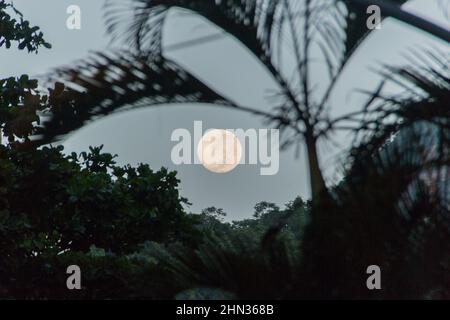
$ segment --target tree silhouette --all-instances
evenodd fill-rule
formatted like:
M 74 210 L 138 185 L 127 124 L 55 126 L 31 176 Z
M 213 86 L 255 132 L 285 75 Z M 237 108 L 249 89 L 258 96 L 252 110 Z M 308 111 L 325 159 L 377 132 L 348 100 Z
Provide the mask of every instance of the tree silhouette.
M 142 164 L 134 168 L 130 166 L 116 166 L 113 155 L 102 152 L 101 147 L 90 147 L 89 152 L 63 154 L 63 147 L 51 148 L 47 147 L 37 148 L 30 142 L 30 135 L 35 135 L 40 118 L 37 114 L 50 106 L 66 105 L 71 97 L 59 84 L 45 97 L 38 89 L 38 81 L 24 75 L 0 80 L 0 133 L 7 137 L 8 141 L 0 146 L 0 256 L 0 299 L 26 298 L 31 299 L 96 297 L 110 298 L 116 295 L 131 296 L 139 286 L 144 270 L 157 277 L 158 269 L 154 263 L 126 256 L 135 253 L 145 241 L 155 240 L 160 243 L 180 241 L 195 246 L 201 239 L 196 217 L 187 214 L 182 206 L 188 201 L 179 195 L 177 174 L 163 169 L 154 172 L 148 165 Z M 16 43 L 19 50 L 26 50 L 35 54 L 42 46 L 49 47 L 38 27 L 32 27 L 12 5 L 0 0 L 0 45 L 10 49 Z M 67 265 L 81 264 L 90 290 L 70 295 L 65 285 Z M 152 290 L 141 288 L 148 296 L 164 296 L 165 286 L 159 291 L 153 285 Z
M 333 106 L 330 97 L 343 71 L 353 54 L 370 31 L 366 26 L 366 1 L 326 1 L 316 0 L 294 1 L 253 0 L 213 1 L 178 0 L 174 1 L 137 0 L 128 2 L 118 1 L 107 1 L 105 8 L 108 28 L 113 37 L 123 39 L 133 50 L 129 52 L 98 54 L 88 61 L 81 62 L 74 67 L 60 70 L 55 76 L 72 84 L 75 89 L 88 94 L 82 98 L 83 102 L 69 110 L 53 110 L 52 119 L 46 126 L 43 135 L 43 141 L 47 142 L 57 136 L 82 126 L 85 121 L 100 115 L 108 114 L 119 109 L 168 103 L 192 102 L 217 104 L 252 113 L 265 117 L 278 128 L 288 132 L 285 136 L 285 147 L 301 138 L 305 143 L 308 154 L 311 190 L 314 198 L 326 189 L 317 153 L 317 142 L 335 130 L 340 130 L 340 124 L 348 120 L 354 120 L 366 112 L 363 110 L 334 119 L 329 119 L 328 110 Z M 169 10 L 180 8 L 204 17 L 238 41 L 251 52 L 278 82 L 280 99 L 270 113 L 232 101 L 209 87 L 175 62 L 166 57 L 163 46 L 162 32 Z M 378 2 L 386 12 L 418 27 L 426 25 L 425 29 L 439 36 L 442 32 L 441 28 L 405 12 L 400 7 L 406 0 Z M 314 84 L 311 79 L 312 53 L 313 48 L 320 49 L 322 62 L 327 65 L 329 82 L 319 95 L 315 94 Z M 286 75 L 282 70 L 282 57 L 287 49 L 282 43 L 287 41 L 291 45 L 295 60 L 294 75 Z
M 71 67 L 57 70 L 54 76 L 68 86 L 58 85 L 54 88 L 65 98 L 50 102 L 50 118 L 39 131 L 41 143 L 45 143 L 80 127 L 87 121 L 113 112 L 160 104 L 193 102 L 219 105 L 259 115 L 283 131 L 284 145 L 288 146 L 301 139 L 306 144 L 313 201 L 308 208 L 310 218 L 302 236 L 300 253 L 291 259 L 292 252 L 278 238 L 293 210 L 289 210 L 265 232 L 261 246 L 251 249 L 235 239 L 225 241 L 214 237 L 195 250 L 189 249 L 166 255 L 164 263 L 179 288 L 189 289 L 197 285 L 223 288 L 246 297 L 396 298 L 401 297 L 444 297 L 449 295 L 450 225 L 448 181 L 449 155 L 449 121 L 450 81 L 448 53 L 435 50 L 416 51 L 403 67 L 387 67 L 381 70 L 385 78 L 378 88 L 368 94 L 368 101 L 355 112 L 335 118 L 329 117 L 329 110 L 334 107 L 331 97 L 342 74 L 354 54 L 370 31 L 366 26 L 366 0 L 304 1 L 274 0 L 132 0 L 107 2 L 106 13 L 109 33 L 129 46 L 131 50 L 97 54 Z M 163 27 L 169 12 L 176 7 L 200 15 L 237 40 L 264 66 L 278 84 L 278 100 L 269 113 L 234 101 L 213 89 L 177 63 L 166 57 L 163 42 Z M 344 179 L 336 186 L 326 186 L 319 163 L 317 145 L 320 140 L 329 138 L 334 130 L 354 129 L 356 138 L 346 163 Z M 401 7 L 406 1 L 372 1 L 379 4 L 385 15 L 398 19 L 448 42 L 448 30 L 405 11 Z M 381 265 L 388 287 L 381 292 L 369 292 L 364 285 L 365 268 L 374 263 Z M 328 81 L 320 91 L 314 86 L 311 70 L 314 60 L 313 52 L 319 52 L 321 63 L 326 66 Z M 283 58 L 290 45 L 294 62 L 289 74 L 282 70 Z M 386 95 L 382 88 L 386 82 L 398 84 L 404 90 L 400 94 Z M 261 278 L 268 284 L 261 289 Z

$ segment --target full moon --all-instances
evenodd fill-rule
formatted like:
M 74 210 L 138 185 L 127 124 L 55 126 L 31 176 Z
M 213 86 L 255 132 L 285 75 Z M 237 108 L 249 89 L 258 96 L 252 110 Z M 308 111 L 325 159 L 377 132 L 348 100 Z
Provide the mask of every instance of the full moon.
M 223 129 L 212 129 L 205 133 L 199 142 L 197 149 L 197 154 L 200 161 L 207 170 L 217 173 L 226 173 L 234 170 L 241 160 L 242 154 L 242 147 L 240 142 L 234 133 Z

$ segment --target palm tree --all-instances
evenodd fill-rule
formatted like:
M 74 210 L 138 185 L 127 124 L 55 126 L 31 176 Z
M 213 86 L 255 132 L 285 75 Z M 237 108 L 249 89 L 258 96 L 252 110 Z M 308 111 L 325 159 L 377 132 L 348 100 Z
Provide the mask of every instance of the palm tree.
M 391 286 L 382 293 L 386 297 L 421 297 L 434 294 L 443 287 L 448 295 L 449 281 L 450 224 L 448 178 L 450 140 L 449 125 L 450 78 L 448 53 L 431 50 L 413 54 L 408 66 L 399 68 L 389 67 L 381 71 L 386 79 L 368 97 L 368 102 L 357 111 L 335 118 L 330 117 L 328 111 L 334 107 L 331 96 L 351 58 L 370 31 L 366 28 L 367 4 L 378 4 L 386 16 L 391 16 L 449 42 L 449 30 L 405 11 L 400 7 L 408 0 L 174 0 L 131 0 L 127 2 L 110 0 L 106 7 L 108 29 L 115 38 L 122 39 L 132 50 L 106 54 L 101 53 L 70 68 L 59 69 L 55 74 L 67 83 L 69 90 L 58 84 L 52 92 L 61 98 L 51 102 L 50 118 L 41 132 L 41 143 L 47 143 L 57 137 L 80 127 L 88 120 L 118 111 L 167 103 L 182 103 L 191 102 L 224 106 L 263 117 L 283 132 L 285 147 L 301 139 L 306 146 L 313 203 L 311 221 L 306 230 L 302 247 L 301 268 L 288 296 L 345 297 L 378 296 L 361 286 L 361 272 L 374 261 L 382 265 Z M 169 12 L 176 7 L 200 15 L 237 40 L 264 66 L 278 85 L 280 99 L 269 112 L 231 100 L 210 87 L 177 63 L 166 57 L 163 45 L 163 28 Z M 319 163 L 317 144 L 338 129 L 355 129 L 357 139 L 351 150 L 343 181 L 337 186 L 327 188 Z M 320 94 L 316 94 L 311 77 L 312 54 L 318 51 L 328 71 L 328 82 Z M 230 254 L 231 250 L 213 244 L 206 252 L 213 250 L 215 254 L 233 259 L 229 266 L 249 266 L 244 254 Z M 294 77 L 282 71 L 282 58 L 286 50 L 285 41 L 292 47 Z M 203 274 L 191 270 L 209 268 L 194 258 L 192 263 L 175 269 L 188 273 L 176 277 L 189 278 L 189 269 L 198 278 Z M 387 81 L 401 86 L 405 91 L 399 95 L 384 96 L 383 87 Z M 219 270 L 212 270 L 202 284 L 227 288 L 227 282 L 214 278 Z M 276 233 L 284 223 L 280 223 L 268 237 Z M 271 275 L 275 284 L 280 273 Z M 265 265 L 267 279 L 272 270 Z M 282 257 L 282 265 L 288 265 Z M 277 289 L 265 292 L 281 292 Z
M 341 122 L 358 119 L 365 111 L 356 112 L 336 119 L 330 119 L 327 111 L 333 106 L 330 97 L 343 71 L 353 54 L 370 31 L 366 26 L 366 1 L 272 0 L 197 1 L 193 0 L 160 1 L 156 0 L 135 0 L 130 2 L 116 1 L 106 1 L 106 12 L 108 29 L 113 36 L 125 39 L 125 43 L 134 49 L 130 52 L 120 52 L 109 54 L 98 54 L 90 61 L 82 62 L 72 68 L 59 70 L 58 75 L 86 93 L 78 104 L 64 110 L 54 108 L 51 122 L 47 122 L 43 141 L 47 142 L 57 136 L 82 126 L 86 120 L 113 112 L 125 107 L 149 106 L 164 103 L 180 103 L 185 102 L 212 103 L 256 114 L 266 118 L 280 129 L 290 133 L 284 142 L 284 146 L 303 138 L 307 150 L 310 176 L 310 185 L 313 199 L 327 189 L 319 163 L 317 143 L 334 130 L 339 130 Z M 245 106 L 222 95 L 209 87 L 178 64 L 165 56 L 162 38 L 163 27 L 169 11 L 174 8 L 181 8 L 202 16 L 233 37 L 252 53 L 269 72 L 278 84 L 281 102 L 273 108 L 273 112 L 264 112 L 254 107 Z M 406 0 L 376 1 L 388 14 L 426 30 L 448 41 L 448 33 L 438 26 L 404 11 L 400 7 Z M 314 47 L 319 48 L 328 69 L 329 82 L 322 95 L 313 97 L 313 88 L 311 78 L 311 53 Z M 282 41 L 288 41 L 293 47 L 296 73 L 292 79 L 281 71 L 281 60 L 285 48 Z

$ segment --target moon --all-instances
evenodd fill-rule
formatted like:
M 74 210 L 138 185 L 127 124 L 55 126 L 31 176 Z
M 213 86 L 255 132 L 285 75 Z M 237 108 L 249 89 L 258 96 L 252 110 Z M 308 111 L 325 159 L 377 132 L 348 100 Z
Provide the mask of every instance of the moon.
M 197 152 L 197 156 L 204 168 L 205 168 L 209 171 L 216 173 L 227 173 L 235 169 L 241 160 L 242 154 L 242 147 L 240 142 L 236 135 L 230 131 L 222 129 L 211 129 L 204 134 L 198 143 Z

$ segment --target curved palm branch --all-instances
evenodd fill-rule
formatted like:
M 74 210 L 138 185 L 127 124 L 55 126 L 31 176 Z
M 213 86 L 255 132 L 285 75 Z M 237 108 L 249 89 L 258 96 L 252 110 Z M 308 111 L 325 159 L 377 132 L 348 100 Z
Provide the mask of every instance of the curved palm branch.
M 321 48 L 324 59 L 328 65 L 330 76 L 330 86 L 334 83 L 348 60 L 364 38 L 370 31 L 366 26 L 367 14 L 365 10 L 367 6 L 361 5 L 358 1 L 338 0 L 304 0 L 300 1 L 280 0 L 218 0 L 199 1 L 195 0 L 131 0 L 126 3 L 122 1 L 111 0 L 107 2 L 106 11 L 108 30 L 117 37 L 122 36 L 128 43 L 138 49 L 145 48 L 162 50 L 162 26 L 170 9 L 177 8 L 188 10 L 203 17 L 235 38 L 254 54 L 276 79 L 284 93 L 297 111 L 296 116 L 308 122 L 308 84 L 303 83 L 303 100 L 299 99 L 295 93 L 297 88 L 292 87 L 288 76 L 282 76 L 280 63 L 275 62 L 280 60 L 283 39 L 287 39 L 291 42 L 297 62 L 297 82 L 307 82 L 307 66 L 309 58 L 309 49 L 314 43 Z M 329 96 L 330 88 L 322 101 L 320 111 Z M 394 0 L 395 5 L 401 5 L 408 0 Z
M 40 143 L 50 143 L 55 137 L 63 135 L 84 125 L 88 120 L 132 107 L 142 107 L 167 103 L 209 103 L 221 105 L 245 111 L 253 112 L 263 116 L 269 116 L 263 112 L 239 106 L 217 93 L 174 62 L 154 53 L 150 62 L 148 55 L 138 55 L 128 52 L 119 52 L 119 53 L 107 55 L 99 53 L 94 55 L 90 60 L 80 62 L 73 67 L 58 70 L 54 76 L 69 84 L 67 88 L 61 83 L 57 83 L 54 89 L 50 89 L 50 97 L 49 101 L 50 109 L 46 114 L 47 119 L 44 123 L 44 127 L 38 131 Z

